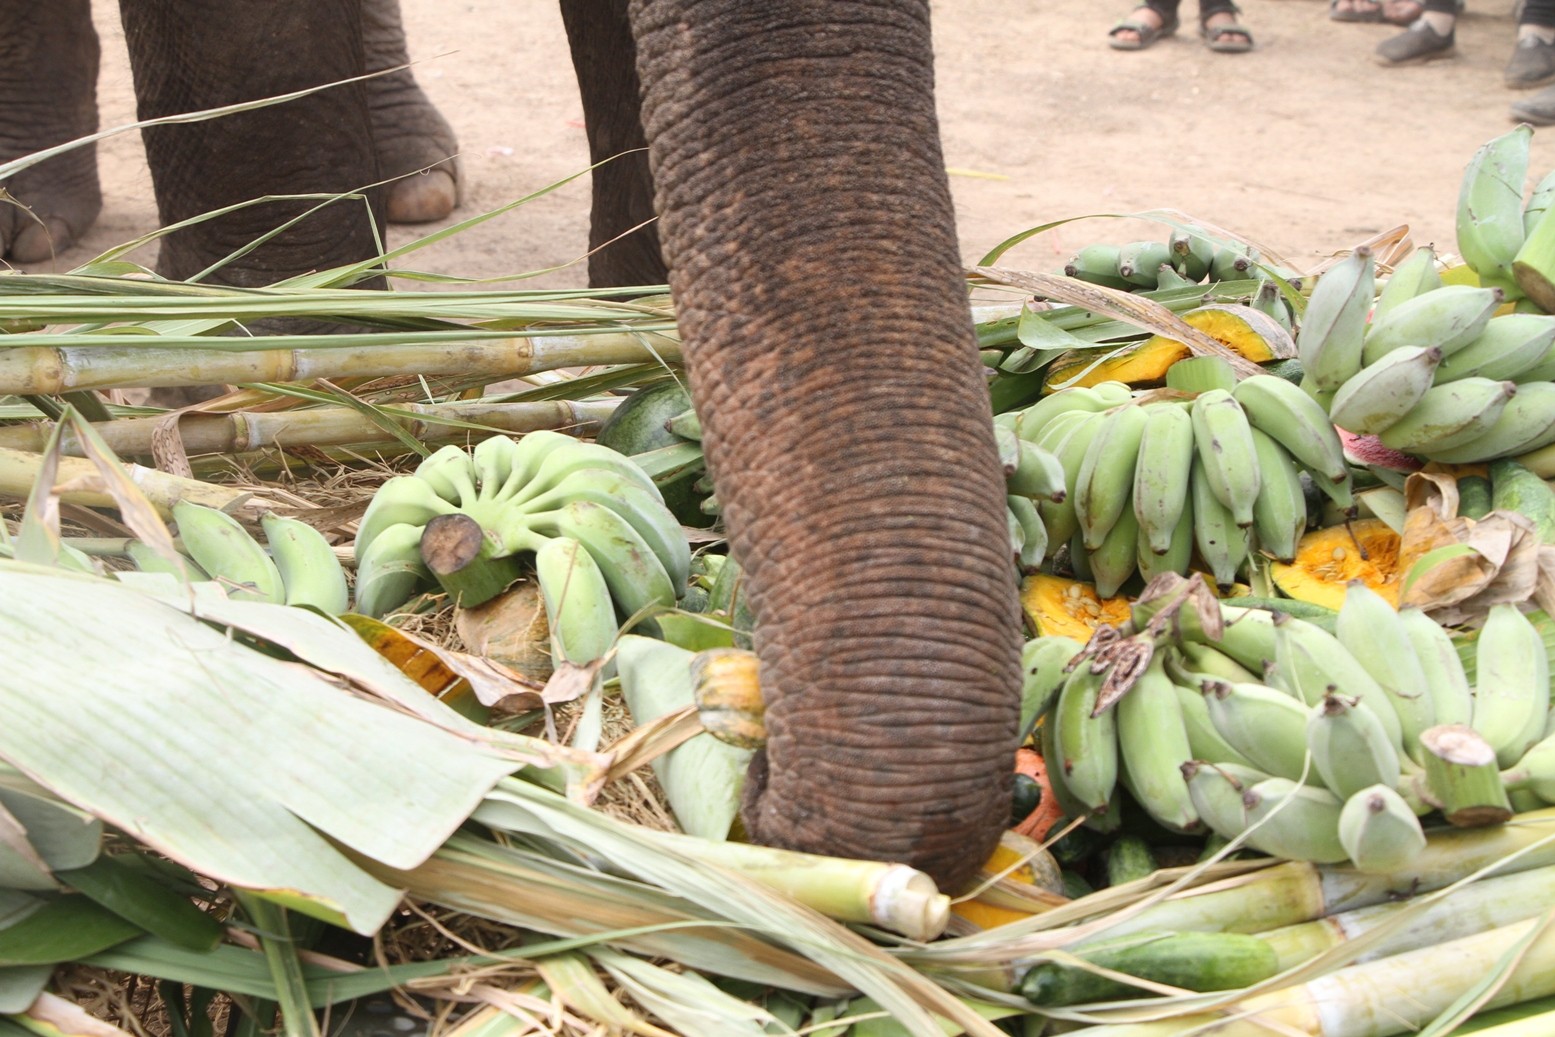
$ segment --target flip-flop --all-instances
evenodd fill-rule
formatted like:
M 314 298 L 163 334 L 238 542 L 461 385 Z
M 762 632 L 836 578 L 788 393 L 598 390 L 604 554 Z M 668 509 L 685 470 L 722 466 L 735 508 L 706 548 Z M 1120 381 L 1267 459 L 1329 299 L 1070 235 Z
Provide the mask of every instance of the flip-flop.
M 1236 23 L 1228 23 L 1213 27 L 1201 26 L 1201 35 L 1209 49 L 1221 53 L 1244 53 L 1253 49 L 1253 41 L 1250 31 L 1245 27 Z
M 1139 6 L 1151 10 L 1163 20 L 1161 26 L 1151 26 L 1138 21 L 1128 20 L 1121 21 L 1109 31 L 1109 45 L 1114 49 L 1126 51 L 1136 51 L 1146 49 L 1162 38 L 1173 35 L 1179 27 L 1179 21 L 1175 13 L 1169 15 L 1165 12 L 1148 4 Z M 1136 33 L 1136 39 L 1120 38 L 1119 33 L 1129 31 Z
M 1383 5 L 1372 0 L 1347 0 L 1350 6 L 1343 8 L 1339 7 L 1341 0 L 1330 0 L 1330 8 L 1329 19 L 1337 22 L 1356 23 L 1373 23 L 1381 21 L 1383 17 Z M 1360 6 L 1364 4 L 1370 4 L 1370 6 Z

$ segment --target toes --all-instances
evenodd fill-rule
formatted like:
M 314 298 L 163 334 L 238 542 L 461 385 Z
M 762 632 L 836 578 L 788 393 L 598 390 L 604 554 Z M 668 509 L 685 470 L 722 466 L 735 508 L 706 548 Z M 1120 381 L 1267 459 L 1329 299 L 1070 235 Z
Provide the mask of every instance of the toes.
M 11 242 L 8 252 L 9 258 L 18 263 L 36 263 L 49 261 L 59 252 L 69 248 L 75 241 L 75 234 L 64 220 L 54 217 L 46 217 L 41 224 L 23 215 L 23 222 Z
M 453 210 L 458 200 L 457 182 L 453 173 L 441 167 L 396 180 L 390 186 L 386 213 L 391 223 L 416 223 L 436 221 L 446 218 Z

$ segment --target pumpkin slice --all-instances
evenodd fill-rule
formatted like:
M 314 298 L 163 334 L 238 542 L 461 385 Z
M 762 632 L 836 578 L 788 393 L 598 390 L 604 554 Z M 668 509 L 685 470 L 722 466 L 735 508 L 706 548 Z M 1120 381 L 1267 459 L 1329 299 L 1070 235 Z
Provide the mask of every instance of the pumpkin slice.
M 1021 601 L 1028 620 L 1038 636 L 1064 635 L 1082 643 L 1088 641 L 1093 631 L 1100 625 L 1119 625 L 1130 619 L 1130 603 L 1126 595 L 1103 599 L 1097 594 L 1094 584 L 1043 573 L 1027 576 L 1022 585 Z
M 1287 597 L 1320 605 L 1337 611 L 1342 605 L 1348 581 L 1358 579 L 1396 606 L 1400 590 L 1398 567 L 1400 536 L 1380 519 L 1359 519 L 1348 524 L 1330 527 L 1308 533 L 1299 543 L 1296 558 L 1288 563 L 1276 562 L 1271 565 L 1271 574 L 1276 586 Z
M 1115 349 L 1114 355 L 1108 356 L 1108 347 L 1069 351 L 1059 355 L 1049 366 L 1043 392 L 1050 392 L 1069 385 L 1091 386 L 1103 381 L 1116 380 L 1136 386 L 1157 386 L 1164 382 L 1168 367 L 1193 355 L 1187 343 L 1155 334 L 1139 343 Z M 1242 305 L 1209 304 L 1182 314 L 1181 320 L 1255 363 L 1266 363 L 1296 356 L 1292 335 L 1266 314 Z
M 1035 914 L 1063 905 L 1069 899 L 1062 893 L 1062 878 L 1059 867 L 1049 852 L 1031 839 L 1014 831 L 1006 831 L 974 883 L 975 897 L 953 901 L 951 910 L 954 915 L 980 929 L 986 930 L 1002 924 L 1023 920 Z

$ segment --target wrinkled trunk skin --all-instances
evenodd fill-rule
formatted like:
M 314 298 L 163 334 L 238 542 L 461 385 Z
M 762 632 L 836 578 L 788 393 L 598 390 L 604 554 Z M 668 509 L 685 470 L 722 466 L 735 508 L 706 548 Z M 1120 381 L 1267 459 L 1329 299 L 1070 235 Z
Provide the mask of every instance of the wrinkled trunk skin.
M 99 62 L 99 43 L 91 21 L 90 0 L 0 0 L 0 161 L 11 160 L 96 132 L 98 125 L 95 91 Z M 82 146 L 20 172 L 0 185 L 33 211 L 31 216 L 12 204 L 0 205 L 0 254 L 19 262 L 41 262 L 70 245 L 93 224 L 101 208 L 95 144 Z
M 130 54 L 140 118 L 153 118 L 252 100 L 362 75 L 365 67 L 361 0 L 121 0 L 121 13 Z M 288 102 L 199 123 L 145 128 L 143 135 L 163 226 L 266 194 L 358 191 L 380 179 L 365 88 L 357 82 Z M 382 225 L 382 189 L 372 189 L 368 207 L 359 198 L 338 201 L 217 272 L 211 280 L 243 286 L 263 285 L 297 272 L 361 260 L 375 254 L 374 224 Z M 166 276 L 184 280 L 318 203 L 286 201 L 254 206 L 164 237 L 157 269 Z
M 910 862 L 953 891 L 968 882 L 1007 824 L 1018 701 L 1021 629 L 989 403 L 968 312 L 934 110 L 928 3 L 857 0 L 631 0 L 663 239 L 705 442 L 734 552 L 747 569 L 767 712 L 768 745 L 748 791 L 744 822 L 754 839 L 786 848 Z
M 668 275 L 654 217 L 653 185 L 640 113 L 640 87 L 635 61 L 635 47 L 627 17 L 627 0 L 562 0 L 561 9 L 584 109 L 592 172 L 589 277 L 591 287 L 619 287 L 664 284 Z

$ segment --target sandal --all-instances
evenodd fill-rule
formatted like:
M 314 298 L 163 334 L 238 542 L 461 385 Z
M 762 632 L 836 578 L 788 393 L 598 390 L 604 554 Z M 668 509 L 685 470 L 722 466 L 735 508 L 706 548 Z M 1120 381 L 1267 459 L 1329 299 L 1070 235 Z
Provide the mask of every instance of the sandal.
M 1374 53 L 1376 62 L 1386 67 L 1399 67 L 1452 57 L 1455 41 L 1455 27 L 1445 35 L 1437 33 L 1423 16 L 1406 31 L 1379 44 Z
M 1200 11 L 1200 34 L 1209 50 L 1221 53 L 1243 53 L 1253 49 L 1253 40 L 1249 29 L 1233 20 L 1213 26 L 1209 24 L 1210 19 L 1220 14 L 1229 14 L 1234 20 L 1241 11 L 1232 3 Z
M 1175 10 L 1168 11 L 1149 3 L 1143 3 L 1135 11 L 1149 10 L 1162 20 L 1158 27 L 1131 18 L 1121 21 L 1109 31 L 1109 46 L 1116 50 L 1133 51 L 1146 49 L 1162 38 L 1173 35 L 1179 27 L 1179 20 Z M 1124 32 L 1135 33 L 1135 38 L 1126 38 L 1119 35 Z
M 1384 5 L 1374 0 L 1330 0 L 1330 8 L 1329 19 L 1337 22 L 1360 23 L 1373 23 L 1383 19 Z M 1396 2 L 1416 2 L 1416 0 L 1396 0 Z

